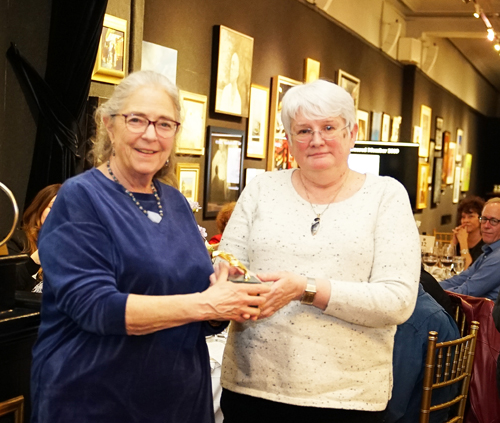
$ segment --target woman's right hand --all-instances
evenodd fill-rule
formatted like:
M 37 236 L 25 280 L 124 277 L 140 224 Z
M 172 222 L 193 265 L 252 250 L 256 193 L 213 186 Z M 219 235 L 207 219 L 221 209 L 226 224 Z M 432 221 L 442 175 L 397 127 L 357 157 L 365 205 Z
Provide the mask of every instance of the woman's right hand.
M 209 320 L 232 320 L 242 323 L 249 319 L 256 321 L 260 314 L 260 307 L 265 303 L 266 299 L 258 295 L 269 293 L 271 288 L 265 284 L 235 283 L 228 281 L 228 275 L 236 272 L 225 263 L 219 263 L 215 273 L 211 275 L 211 286 L 203 293 L 205 300 L 211 311 Z

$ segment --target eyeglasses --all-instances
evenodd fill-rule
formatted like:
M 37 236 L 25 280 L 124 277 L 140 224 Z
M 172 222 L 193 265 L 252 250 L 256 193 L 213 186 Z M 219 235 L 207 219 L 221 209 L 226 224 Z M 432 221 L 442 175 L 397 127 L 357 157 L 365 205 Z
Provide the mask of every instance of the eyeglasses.
M 500 220 L 495 218 L 488 218 L 484 216 L 479 217 L 480 224 L 484 224 L 489 221 L 490 225 L 493 226 L 497 226 L 500 222 Z
M 320 130 L 314 131 L 309 128 L 300 130 L 296 133 L 291 133 L 295 138 L 296 141 L 300 143 L 309 143 L 313 138 L 315 132 L 319 133 L 320 137 L 326 141 L 330 141 L 338 137 L 341 131 L 349 127 L 349 124 L 341 128 L 337 128 L 331 125 L 326 125 Z
M 163 118 L 161 118 L 156 121 L 152 121 L 148 119 L 143 116 L 132 114 L 116 114 L 111 117 L 119 116 L 123 116 L 125 119 L 125 123 L 126 127 L 130 132 L 138 134 L 143 134 L 152 123 L 155 128 L 158 137 L 164 138 L 168 138 L 173 137 L 176 133 L 178 129 L 181 124 L 175 121 Z

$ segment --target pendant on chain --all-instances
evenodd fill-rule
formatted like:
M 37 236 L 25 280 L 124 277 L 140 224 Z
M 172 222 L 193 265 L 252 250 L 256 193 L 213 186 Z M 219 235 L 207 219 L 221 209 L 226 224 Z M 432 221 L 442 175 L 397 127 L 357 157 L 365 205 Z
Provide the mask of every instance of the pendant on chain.
M 319 230 L 320 222 L 320 216 L 319 216 L 315 218 L 311 226 L 311 233 L 313 236 L 317 234 Z

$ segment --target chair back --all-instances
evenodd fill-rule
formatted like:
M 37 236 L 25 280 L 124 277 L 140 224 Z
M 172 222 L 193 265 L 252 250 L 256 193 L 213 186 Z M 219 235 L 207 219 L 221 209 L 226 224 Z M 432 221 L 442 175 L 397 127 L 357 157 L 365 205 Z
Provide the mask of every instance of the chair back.
M 455 422 L 463 422 L 469 386 L 473 365 L 479 322 L 473 321 L 470 327 L 470 334 L 455 340 L 438 343 L 438 333 L 434 331 L 429 332 L 429 339 L 424 373 L 423 388 L 420 417 L 419 423 L 428 423 L 431 412 L 445 409 L 457 404 L 452 409 L 457 415 L 447 420 L 448 423 Z M 441 388 L 448 387 L 455 384 L 459 385 L 458 394 L 444 402 L 431 405 L 433 391 Z
M 435 242 L 440 242 L 440 245 L 449 244 L 453 239 L 453 233 L 451 232 L 437 232 L 434 228 L 434 232 Z

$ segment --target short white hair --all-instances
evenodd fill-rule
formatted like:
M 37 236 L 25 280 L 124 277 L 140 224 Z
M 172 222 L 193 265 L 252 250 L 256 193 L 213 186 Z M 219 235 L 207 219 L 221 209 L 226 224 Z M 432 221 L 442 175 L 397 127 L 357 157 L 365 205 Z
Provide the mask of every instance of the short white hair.
M 353 97 L 346 90 L 334 83 L 324 80 L 317 80 L 313 82 L 293 87 L 287 91 L 282 100 L 282 104 L 281 119 L 288 137 L 289 142 L 291 142 L 291 122 L 300 113 L 308 119 L 321 119 L 335 117 L 342 117 L 346 122 L 350 132 L 356 123 L 356 114 Z

